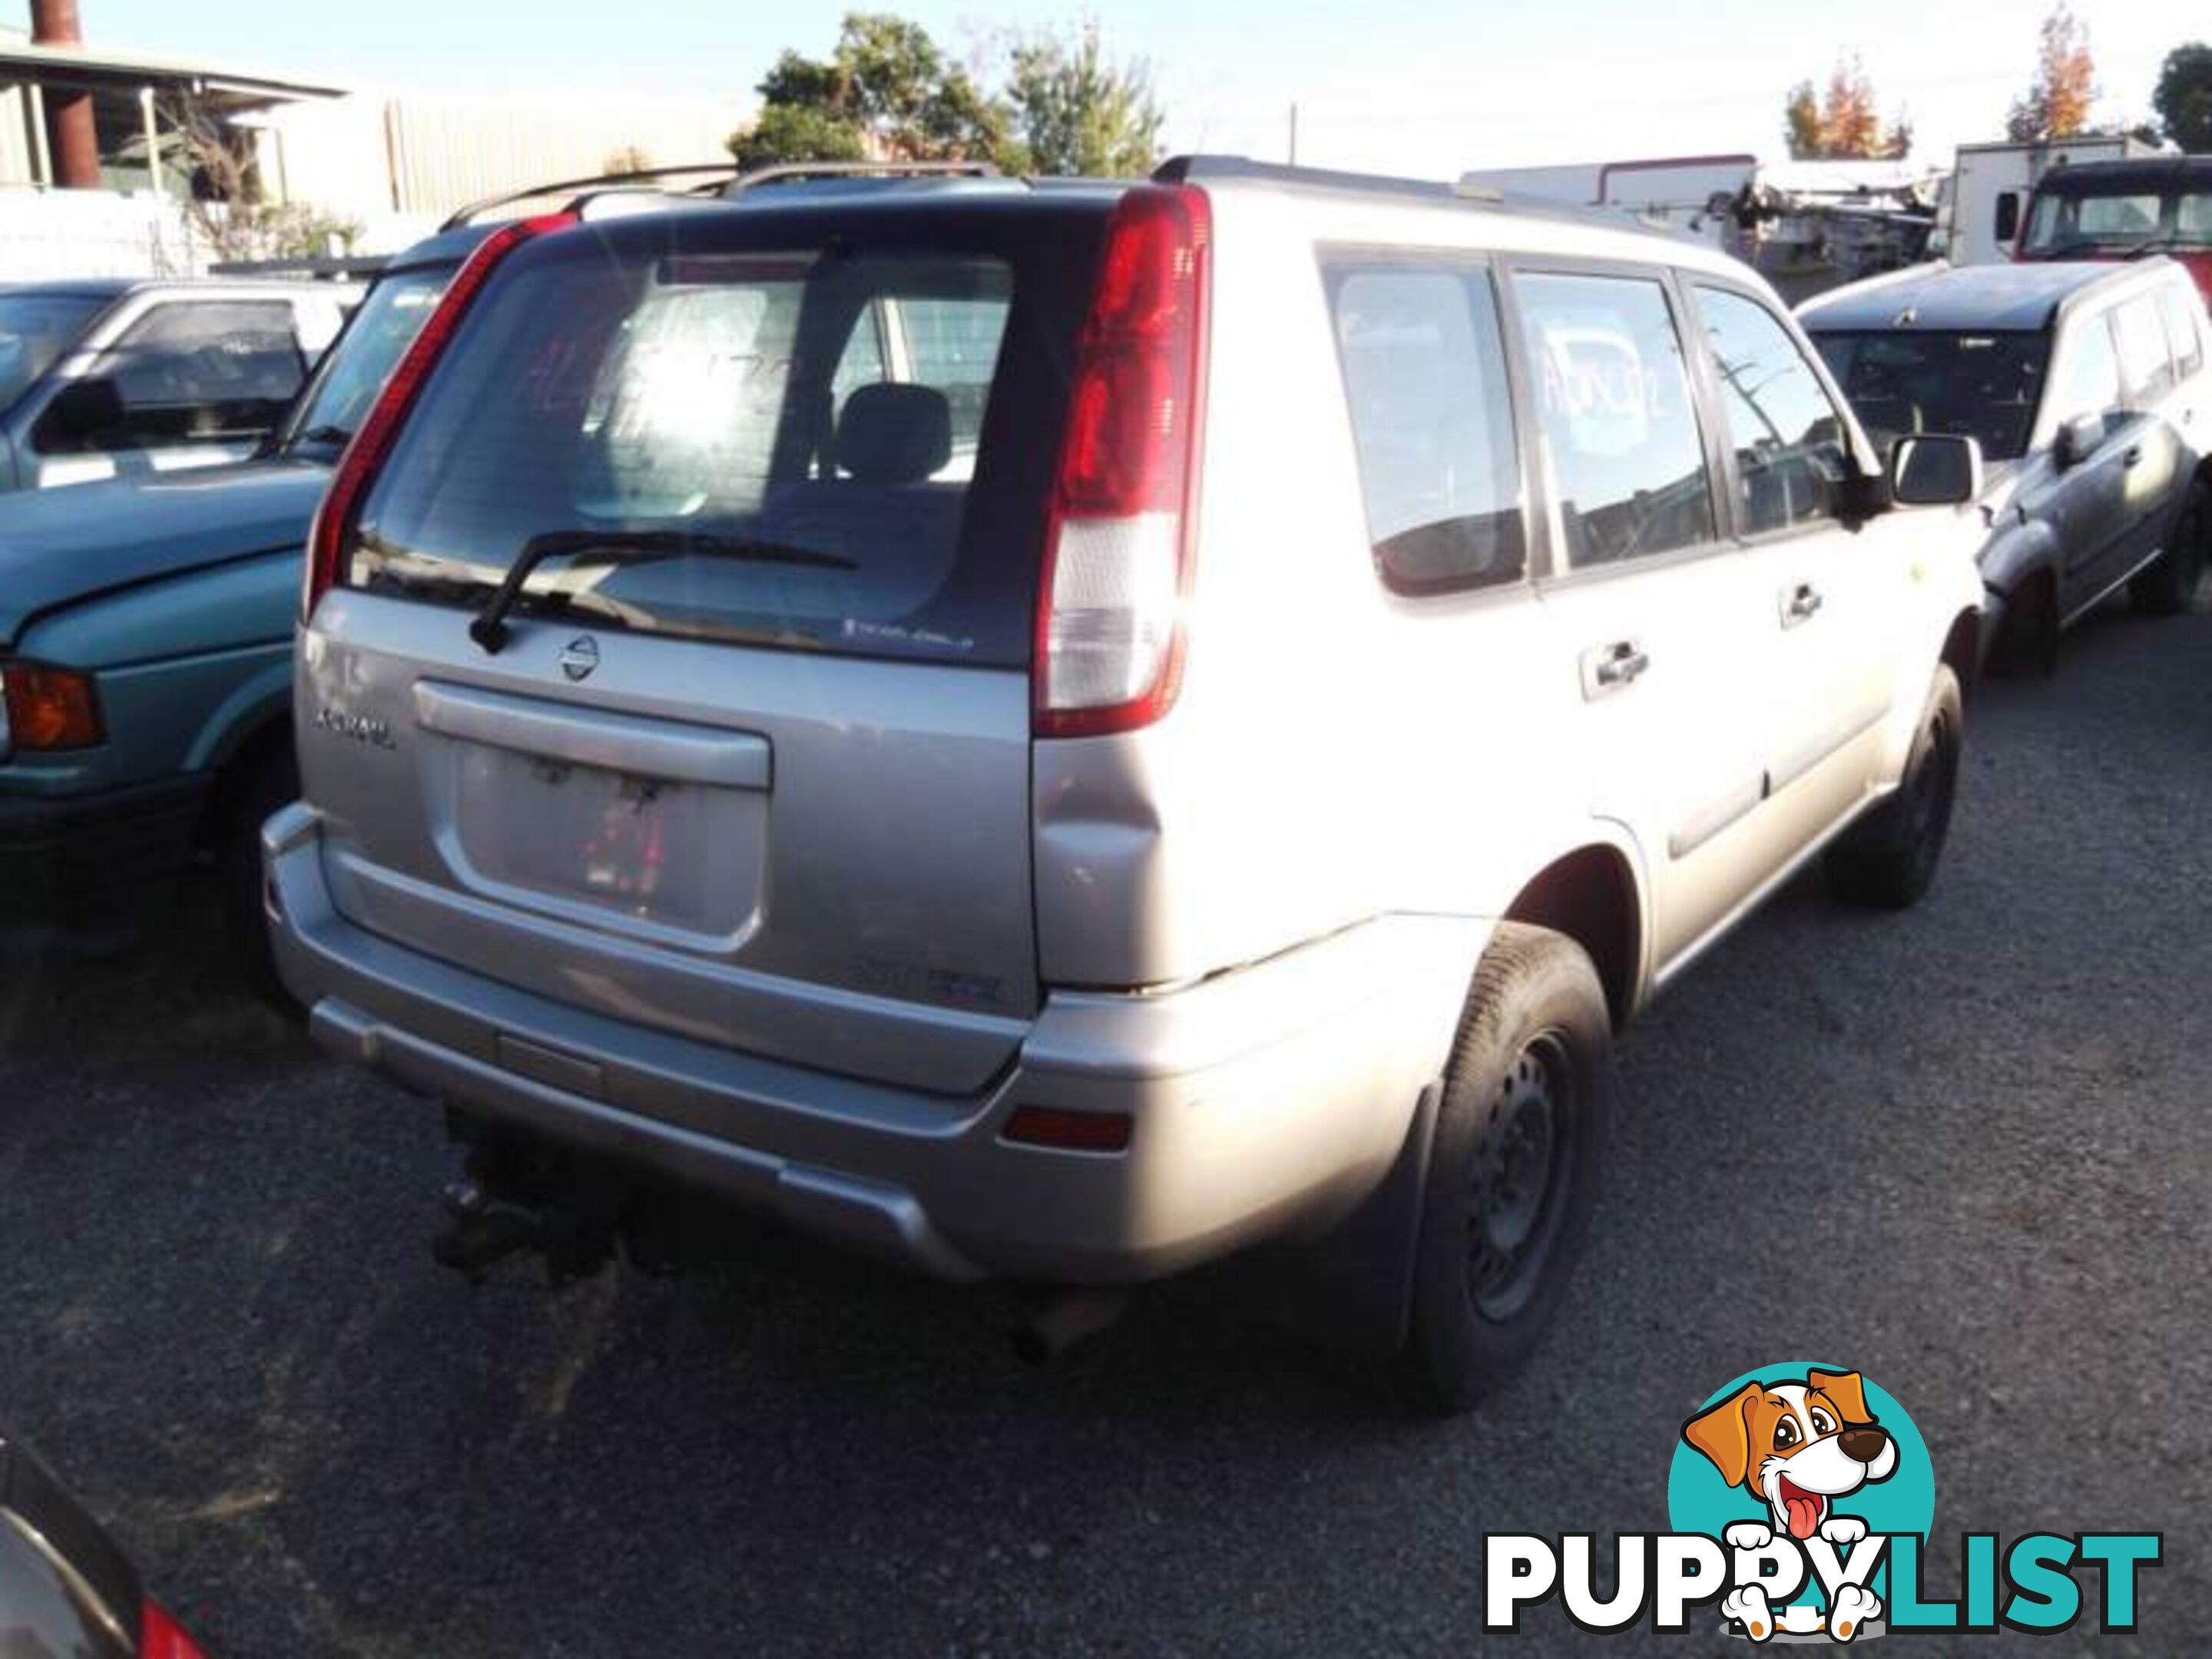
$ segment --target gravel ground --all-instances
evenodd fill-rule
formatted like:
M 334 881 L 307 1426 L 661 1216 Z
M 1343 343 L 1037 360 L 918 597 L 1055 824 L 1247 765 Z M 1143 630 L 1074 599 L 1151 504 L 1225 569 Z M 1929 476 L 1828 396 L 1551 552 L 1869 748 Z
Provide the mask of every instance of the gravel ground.
M 1479 1643 L 1477 1551 L 1484 1530 L 1663 1530 L 1665 1471 L 1679 1423 L 1730 1375 L 1796 1354 L 1844 1357 L 1901 1398 L 1930 1445 L 1939 1496 L 1930 1588 L 1954 1588 L 1958 1532 L 2165 1528 L 2168 1563 L 2142 1580 L 2142 1637 L 1984 1641 L 1978 1650 L 2201 1651 L 2212 1587 L 2200 1522 L 2212 1500 L 2212 1113 L 2211 931 L 2212 617 L 2150 624 L 2114 610 L 2075 635 L 2054 683 L 1992 688 L 1970 713 L 1967 771 L 1948 863 L 1930 900 L 1909 916 L 1867 918 L 1800 883 L 1686 979 L 1624 1043 L 1625 1112 L 1607 1201 L 1577 1288 L 1534 1367 L 1478 1417 L 1437 1425 L 1384 1410 L 1355 1370 L 1249 1322 L 1220 1281 L 1180 1283 L 1142 1298 L 1120 1328 L 1044 1374 L 1010 1358 L 1006 1299 L 910 1283 L 780 1241 L 729 1267 L 671 1283 L 610 1275 L 554 1297 L 515 1269 L 475 1290 L 429 1265 L 434 1194 L 450 1168 L 433 1110 L 329 1062 L 224 981 L 198 909 L 132 958 L 93 963 L 0 962 L 0 1413 L 71 1480 L 216 1655 L 634 1655 L 745 1651 L 1468 1651 Z M 1516 1651 L 1629 1650 L 1572 1630 L 1554 1604 L 1528 1615 Z

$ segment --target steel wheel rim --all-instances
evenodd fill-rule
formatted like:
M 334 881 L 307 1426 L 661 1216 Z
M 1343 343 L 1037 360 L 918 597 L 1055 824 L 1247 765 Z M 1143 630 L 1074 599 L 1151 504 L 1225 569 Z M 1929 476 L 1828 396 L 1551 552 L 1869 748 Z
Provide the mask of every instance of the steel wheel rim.
M 1492 1322 L 1508 1320 L 1525 1308 L 1547 1274 L 1569 1200 L 1577 1139 L 1571 1071 L 1559 1036 L 1547 1031 L 1528 1042 L 1506 1068 L 1476 1152 L 1469 1187 L 1467 1221 L 1468 1296 L 1474 1314 Z

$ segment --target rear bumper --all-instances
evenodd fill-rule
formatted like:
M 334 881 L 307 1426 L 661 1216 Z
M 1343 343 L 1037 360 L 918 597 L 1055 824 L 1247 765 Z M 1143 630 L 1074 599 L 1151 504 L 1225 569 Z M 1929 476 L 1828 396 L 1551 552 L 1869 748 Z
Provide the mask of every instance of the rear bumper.
M 1404 1141 L 1422 1090 L 1440 1071 L 1488 924 L 1458 918 L 1386 917 L 1188 988 L 1150 994 L 1053 994 L 1007 1073 L 977 1096 L 933 1095 L 772 1061 L 608 1018 L 490 981 L 368 933 L 336 912 L 323 873 L 317 817 L 305 806 L 287 809 L 264 831 L 275 949 L 280 970 L 326 1048 L 477 1115 L 633 1163 L 849 1247 L 950 1280 L 1002 1277 L 1097 1284 L 1133 1282 L 1180 1271 L 1261 1239 L 1327 1226 L 1382 1182 Z M 1133 1122 L 1128 1149 L 1109 1155 L 1008 1144 L 1000 1131 L 1020 1104 L 1128 1113 Z
M 0 915 L 67 920 L 93 911 L 106 918 L 161 882 L 174 878 L 189 861 L 210 787 L 205 776 L 190 775 L 88 795 L 54 797 L 0 795 Z

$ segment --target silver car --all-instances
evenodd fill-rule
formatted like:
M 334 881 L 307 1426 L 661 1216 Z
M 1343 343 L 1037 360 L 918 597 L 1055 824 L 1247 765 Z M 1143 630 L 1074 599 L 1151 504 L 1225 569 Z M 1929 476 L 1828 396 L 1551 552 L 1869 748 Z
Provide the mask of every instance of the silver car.
M 1431 187 L 1201 159 L 1128 186 L 923 182 L 755 191 L 741 200 L 580 224 L 556 215 L 495 235 L 458 279 L 343 460 L 313 533 L 296 688 L 305 801 L 266 826 L 267 892 L 280 967 L 325 1047 L 447 1103 L 473 1157 L 444 1253 L 471 1268 L 523 1242 L 580 1271 L 617 1239 L 658 1260 L 672 1191 L 769 1216 L 939 1278 L 1122 1286 L 1264 1244 L 1308 1276 L 1307 1310 L 1390 1352 L 1435 1401 L 1467 1405 L 1534 1343 L 1594 1208 L 1612 1099 L 1612 1032 L 1762 897 L 1820 854 L 1846 896 L 1898 906 L 1926 890 L 1948 828 L 1977 627 L 1972 441 L 1904 443 L 1886 476 L 1804 337 L 1755 275 L 1688 241 Z

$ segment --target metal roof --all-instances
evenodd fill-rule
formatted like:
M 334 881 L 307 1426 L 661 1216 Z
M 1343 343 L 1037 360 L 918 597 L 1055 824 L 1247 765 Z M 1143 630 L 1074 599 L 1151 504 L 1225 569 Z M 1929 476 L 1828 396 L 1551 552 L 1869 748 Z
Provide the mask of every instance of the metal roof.
M 348 89 L 289 78 L 255 74 L 203 61 L 138 52 L 103 51 L 82 46 L 36 45 L 18 40 L 0 39 L 0 80 L 85 88 L 117 88 L 135 90 L 142 87 L 180 87 L 195 92 L 225 94 L 239 99 L 277 102 L 342 97 Z
M 2039 331 L 2048 326 L 2060 305 L 2100 283 L 2117 283 L 2142 272 L 2143 264 L 2107 262 L 2002 264 L 1942 269 L 1882 278 L 1835 291 L 1801 307 L 1800 319 L 1813 331 L 1912 327 L 1933 330 Z

